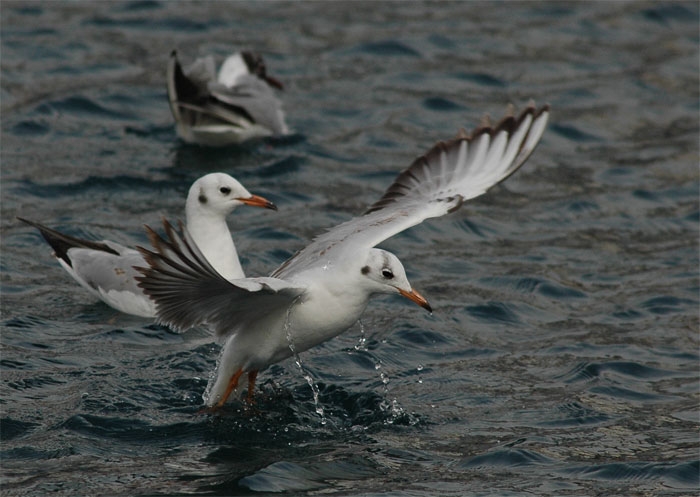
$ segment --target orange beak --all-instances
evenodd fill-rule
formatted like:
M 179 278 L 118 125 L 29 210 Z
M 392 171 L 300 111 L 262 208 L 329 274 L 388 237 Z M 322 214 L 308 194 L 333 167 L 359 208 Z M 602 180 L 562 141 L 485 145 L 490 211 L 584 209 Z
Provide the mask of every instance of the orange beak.
M 238 198 L 235 199 L 247 205 L 256 207 L 260 207 L 274 210 L 278 210 L 276 205 L 270 201 L 260 196 L 254 195 L 248 198 Z
M 432 308 L 426 299 L 415 290 L 411 290 L 410 292 L 400 289 L 398 289 L 399 293 L 403 296 L 432 313 Z

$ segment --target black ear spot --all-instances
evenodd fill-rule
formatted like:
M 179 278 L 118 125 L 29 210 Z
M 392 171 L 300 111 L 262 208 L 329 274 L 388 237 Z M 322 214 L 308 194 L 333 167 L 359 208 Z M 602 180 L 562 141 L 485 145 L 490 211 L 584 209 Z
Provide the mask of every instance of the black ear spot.
M 199 202 L 203 204 L 207 203 L 208 200 L 206 196 L 202 193 L 201 192 L 198 198 Z
M 364 275 L 368 274 L 370 272 L 370 268 L 369 266 L 365 266 L 361 268 L 361 273 Z
M 393 272 L 389 269 L 386 268 L 382 270 L 382 276 L 387 279 L 393 279 L 394 277 L 394 276 Z
M 222 194 L 227 195 L 231 193 L 231 188 L 229 187 L 223 186 L 225 187 L 221 187 L 219 190 Z

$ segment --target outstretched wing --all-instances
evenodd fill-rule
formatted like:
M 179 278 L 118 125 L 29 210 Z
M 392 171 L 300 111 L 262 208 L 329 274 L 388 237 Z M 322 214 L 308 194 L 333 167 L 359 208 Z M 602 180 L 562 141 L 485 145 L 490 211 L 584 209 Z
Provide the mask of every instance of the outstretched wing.
M 178 330 L 184 330 L 200 324 L 211 324 L 218 335 L 234 333 L 277 309 L 288 307 L 306 289 L 293 286 L 282 280 L 274 278 L 247 278 L 229 281 L 222 277 L 207 261 L 180 222 L 178 234 L 169 222 L 163 220 L 167 241 L 148 227 L 149 237 L 156 252 L 137 247 L 150 266 L 136 268 L 143 275 L 136 278 L 144 292 L 154 301 L 159 322 Z
M 537 109 L 531 102 L 517 118 L 511 113 L 494 126 L 487 121 L 467 135 L 463 129 L 453 140 L 438 143 L 399 175 L 383 196 L 362 215 L 339 225 L 320 236 L 277 269 L 272 276 L 283 278 L 287 275 L 332 260 L 340 260 L 359 249 L 372 247 L 386 239 L 428 218 L 442 216 L 460 207 L 463 202 L 480 195 L 512 174 L 527 160 L 540 140 L 549 116 L 549 105 Z

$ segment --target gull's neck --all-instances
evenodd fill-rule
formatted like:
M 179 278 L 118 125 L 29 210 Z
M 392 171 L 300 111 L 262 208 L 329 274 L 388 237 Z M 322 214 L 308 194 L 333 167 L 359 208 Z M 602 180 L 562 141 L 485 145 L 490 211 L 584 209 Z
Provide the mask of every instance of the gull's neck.
M 245 278 L 233 240 L 224 216 L 190 210 L 186 214 L 188 231 L 203 254 L 212 266 L 227 280 Z

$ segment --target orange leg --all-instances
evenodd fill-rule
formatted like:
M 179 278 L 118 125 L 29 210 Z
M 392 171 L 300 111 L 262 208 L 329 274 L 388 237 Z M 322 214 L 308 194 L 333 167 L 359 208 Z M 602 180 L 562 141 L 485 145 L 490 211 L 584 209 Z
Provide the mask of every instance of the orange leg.
M 238 385 L 238 381 L 243 373 L 243 369 L 239 369 L 234 374 L 229 381 L 226 391 L 221 399 L 216 405 L 217 408 L 221 408 L 226 402 L 231 393 L 235 390 Z
M 256 379 L 258 371 L 250 371 L 248 374 L 248 390 L 246 400 L 248 404 L 254 404 L 254 391 Z

